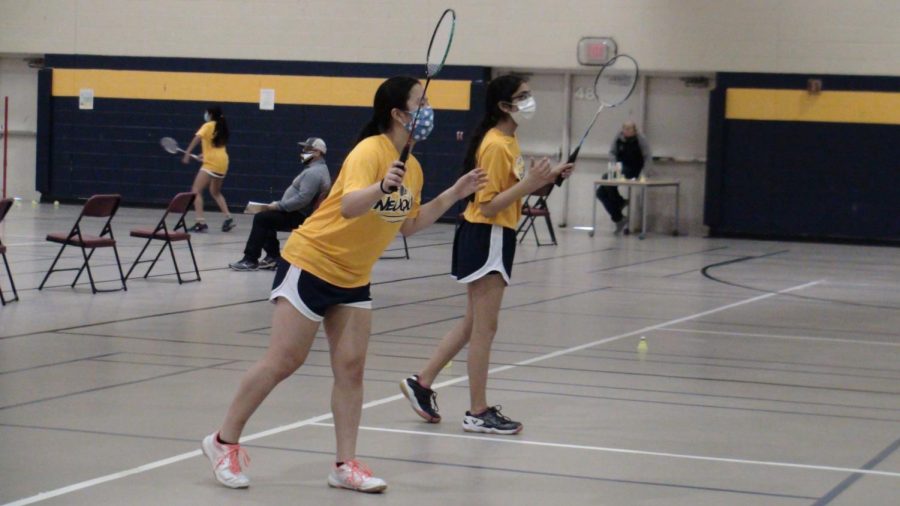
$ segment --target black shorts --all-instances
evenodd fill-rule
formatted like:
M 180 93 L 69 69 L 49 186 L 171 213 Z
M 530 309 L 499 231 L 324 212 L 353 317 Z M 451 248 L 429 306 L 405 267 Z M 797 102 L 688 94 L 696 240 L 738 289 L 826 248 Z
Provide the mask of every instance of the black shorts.
M 323 321 L 327 309 L 333 306 L 342 305 L 366 309 L 371 309 L 370 285 L 351 288 L 345 288 L 330 284 L 308 272 L 304 271 L 282 259 L 279 259 L 269 300 L 274 302 L 278 297 L 282 297 L 292 304 L 302 315 L 311 320 L 319 322 Z
M 456 231 L 454 241 L 451 273 L 460 283 L 469 283 L 481 278 L 488 274 L 495 272 L 502 276 L 506 284 L 510 283 L 512 269 L 516 245 L 516 235 L 513 229 L 491 224 L 471 223 L 463 220 Z

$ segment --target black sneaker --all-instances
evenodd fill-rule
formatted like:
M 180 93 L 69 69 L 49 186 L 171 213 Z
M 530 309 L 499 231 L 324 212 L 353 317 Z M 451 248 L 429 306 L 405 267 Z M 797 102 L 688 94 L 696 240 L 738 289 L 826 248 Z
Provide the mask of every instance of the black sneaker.
M 438 412 L 438 406 L 436 400 L 436 394 L 432 389 L 424 387 L 418 382 L 418 375 L 413 375 L 400 382 L 400 388 L 402 392 L 410 402 L 412 409 L 421 417 L 429 423 L 436 423 L 440 422 L 441 418 Z
M 223 223 L 221 228 L 223 232 L 227 232 L 236 227 L 232 218 L 227 218 Z
M 462 424 L 464 431 L 469 432 L 510 435 L 517 434 L 522 430 L 523 426 L 520 422 L 516 422 L 505 416 L 500 412 L 501 406 L 499 405 L 488 408 L 485 412 L 478 415 L 474 415 L 467 411 Z
M 259 266 L 258 262 L 246 259 L 243 259 L 240 261 L 229 264 L 230 268 L 237 271 L 251 271 L 258 270 Z
M 257 264 L 259 269 L 268 270 L 272 270 L 276 269 L 278 257 L 267 256 Z
M 208 226 L 206 223 L 202 222 L 197 222 L 190 230 L 193 232 L 204 233 L 208 232 Z

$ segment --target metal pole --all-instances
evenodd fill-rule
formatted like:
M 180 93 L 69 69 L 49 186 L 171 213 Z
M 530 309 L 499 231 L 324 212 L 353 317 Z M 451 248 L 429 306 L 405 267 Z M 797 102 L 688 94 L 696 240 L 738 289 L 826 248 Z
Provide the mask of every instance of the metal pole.
M 572 74 L 569 72 L 565 72 L 563 81 L 564 95 L 563 137 L 562 140 L 562 157 L 560 161 L 565 161 L 570 153 L 571 145 L 571 134 L 572 102 Z M 564 193 L 562 215 L 562 219 L 558 225 L 566 228 L 568 219 L 570 184 L 568 180 L 564 182 Z
M 2 194 L 2 198 L 5 199 L 7 195 L 7 161 L 8 141 L 9 133 L 8 110 L 9 98 L 7 95 L 4 99 L 4 111 L 3 134 L 3 163 Z

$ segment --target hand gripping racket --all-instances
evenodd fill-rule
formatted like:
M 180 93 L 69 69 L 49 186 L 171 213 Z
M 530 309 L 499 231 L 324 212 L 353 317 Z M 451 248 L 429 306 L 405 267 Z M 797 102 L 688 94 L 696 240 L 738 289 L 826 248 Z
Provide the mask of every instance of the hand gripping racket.
M 181 149 L 178 145 L 177 141 L 173 138 L 169 137 L 165 137 L 160 140 L 160 144 L 164 150 L 171 154 L 185 153 L 185 150 Z M 196 160 L 200 161 L 202 159 L 198 156 L 191 153 L 190 157 Z

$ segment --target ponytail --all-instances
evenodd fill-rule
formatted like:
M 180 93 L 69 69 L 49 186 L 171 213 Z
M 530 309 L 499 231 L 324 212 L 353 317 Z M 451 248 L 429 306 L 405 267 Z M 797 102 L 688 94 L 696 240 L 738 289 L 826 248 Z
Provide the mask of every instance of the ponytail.
M 208 106 L 207 111 L 210 115 L 211 120 L 215 121 L 215 127 L 212 140 L 213 147 L 224 147 L 228 142 L 230 132 L 226 121 L 222 111 L 221 106 Z
M 486 133 L 508 115 L 499 108 L 500 102 L 512 102 L 512 97 L 524 81 L 522 77 L 511 75 L 504 75 L 491 80 L 487 88 L 485 102 L 485 114 L 481 121 L 472 132 L 469 141 L 460 174 L 464 175 L 476 168 L 478 151 Z M 474 194 L 467 197 L 471 202 L 474 198 Z
M 391 111 L 396 108 L 406 111 L 410 91 L 419 81 L 413 77 L 401 76 L 396 76 L 388 79 L 381 84 L 377 90 L 374 99 L 372 117 L 359 133 L 355 145 L 368 137 L 385 133 L 390 129 L 392 122 Z

